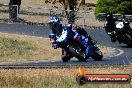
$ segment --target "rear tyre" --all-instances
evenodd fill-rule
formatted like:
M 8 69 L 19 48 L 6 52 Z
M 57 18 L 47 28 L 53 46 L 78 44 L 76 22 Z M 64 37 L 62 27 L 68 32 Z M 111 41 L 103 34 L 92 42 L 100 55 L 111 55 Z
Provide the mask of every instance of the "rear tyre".
M 69 52 L 74 56 L 81 62 L 85 62 L 87 60 L 85 54 L 83 53 L 83 49 L 80 47 L 82 46 L 76 45 L 77 46 L 73 45 L 71 46 L 69 46 Z

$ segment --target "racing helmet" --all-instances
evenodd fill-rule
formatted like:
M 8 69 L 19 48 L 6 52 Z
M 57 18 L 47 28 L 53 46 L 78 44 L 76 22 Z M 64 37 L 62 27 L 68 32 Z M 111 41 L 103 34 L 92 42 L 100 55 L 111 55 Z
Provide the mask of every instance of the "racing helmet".
M 114 16 L 110 13 L 107 13 L 106 18 L 106 20 L 111 20 L 113 17 Z
M 50 18 L 49 21 L 49 27 L 52 29 L 56 29 L 56 27 L 58 27 L 60 23 L 60 20 L 58 16 L 54 16 Z

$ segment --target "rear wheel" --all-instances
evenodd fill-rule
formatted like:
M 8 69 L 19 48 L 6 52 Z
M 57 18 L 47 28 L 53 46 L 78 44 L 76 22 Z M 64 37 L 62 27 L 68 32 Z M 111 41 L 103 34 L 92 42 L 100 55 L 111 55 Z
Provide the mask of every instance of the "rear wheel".
M 86 58 L 86 54 L 85 56 L 84 51 L 82 47 L 78 45 L 71 45 L 73 46 L 69 46 L 69 52 L 74 56 L 81 62 L 85 62 L 87 59 Z

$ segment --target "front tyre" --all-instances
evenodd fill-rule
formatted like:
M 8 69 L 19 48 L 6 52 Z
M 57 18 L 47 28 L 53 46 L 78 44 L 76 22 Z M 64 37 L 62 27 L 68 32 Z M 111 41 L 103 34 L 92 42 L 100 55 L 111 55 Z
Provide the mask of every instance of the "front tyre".
M 83 48 L 82 50 L 81 46 L 77 45 L 71 45 L 73 46 L 69 46 L 69 52 L 74 56 L 81 62 L 85 62 L 87 60 L 85 54 L 83 52 Z
M 132 43 L 130 42 L 129 42 L 125 44 L 129 47 L 132 47 Z
M 63 62 L 68 62 L 72 57 L 67 50 L 63 49 L 62 48 L 62 53 L 61 57 Z
M 130 47 L 132 47 L 132 37 L 130 35 L 126 35 L 128 38 L 128 42 L 127 40 L 125 44 Z
M 62 58 L 63 63 L 64 62 L 68 62 L 71 58 L 70 56 L 65 56 L 63 57 Z
M 103 57 L 103 55 L 101 51 L 96 51 L 94 55 L 90 57 L 96 61 L 101 61 Z

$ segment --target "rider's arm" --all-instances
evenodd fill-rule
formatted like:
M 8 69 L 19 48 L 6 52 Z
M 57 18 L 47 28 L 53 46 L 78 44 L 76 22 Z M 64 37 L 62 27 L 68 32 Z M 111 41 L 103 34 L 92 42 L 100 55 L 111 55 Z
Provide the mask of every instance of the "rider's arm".
M 55 50 L 57 48 L 56 37 L 56 36 L 51 29 L 49 36 L 51 42 L 52 44 L 52 46 Z
M 55 35 L 52 30 L 49 32 L 49 38 L 51 38 L 55 36 Z

